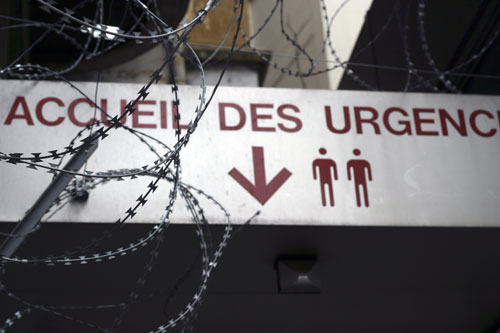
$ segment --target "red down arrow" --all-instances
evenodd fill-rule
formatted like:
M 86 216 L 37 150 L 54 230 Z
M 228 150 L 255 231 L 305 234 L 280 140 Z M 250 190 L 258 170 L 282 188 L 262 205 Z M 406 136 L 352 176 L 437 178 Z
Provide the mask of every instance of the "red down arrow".
M 263 147 L 252 147 L 254 174 L 254 185 L 234 167 L 229 173 L 229 174 L 258 201 L 263 205 L 271 198 L 274 194 L 287 180 L 292 174 L 290 171 L 284 168 L 271 180 L 269 184 L 266 184 L 266 177 L 265 168 Z

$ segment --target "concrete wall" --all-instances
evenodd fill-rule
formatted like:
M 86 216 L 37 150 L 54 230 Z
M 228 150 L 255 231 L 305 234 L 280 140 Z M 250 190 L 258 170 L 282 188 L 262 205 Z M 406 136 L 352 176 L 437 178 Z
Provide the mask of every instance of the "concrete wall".
M 322 52 L 327 32 L 327 26 L 319 0 L 284 0 L 283 5 L 283 26 L 286 33 L 304 47 L 311 57 L 318 60 L 316 71 L 338 64 L 337 59 L 331 52 L 327 44 L 326 51 Z M 340 61 L 347 61 L 352 51 L 364 22 L 366 12 L 370 7 L 373 0 L 325 0 L 328 15 L 330 20 L 341 5 L 342 7 L 330 26 L 330 37 L 332 41 L 332 45 Z M 280 22 L 280 9 L 278 8 L 271 20 L 255 40 L 254 46 L 259 49 L 272 52 L 271 60 L 284 68 L 294 71 L 306 71 L 311 66 L 305 55 L 296 49 L 281 32 L 282 28 Z M 264 86 L 275 86 L 297 88 L 336 89 L 343 74 L 343 68 L 335 69 L 326 74 L 317 75 L 307 78 L 295 78 L 276 70 L 270 66 L 264 82 Z M 264 22 L 269 13 L 275 4 L 275 1 L 265 0 L 250 0 L 252 14 L 251 18 L 252 30 L 256 31 Z
M 298 41 L 301 46 L 306 49 L 311 57 L 323 59 L 325 57 L 321 53 L 323 38 L 323 29 L 321 23 L 321 13 L 319 1 L 285 0 L 283 6 L 284 31 Z M 310 63 L 305 55 L 297 50 L 286 38 L 281 32 L 279 7 L 271 20 L 258 36 L 253 44 L 257 49 L 266 51 L 272 54 L 271 60 L 286 69 L 297 71 L 308 71 Z M 291 77 L 269 66 L 263 85 L 269 87 L 311 88 L 318 89 L 329 89 L 327 73 L 309 78 L 299 78 Z M 264 0 L 252 0 L 251 5 L 251 14 L 252 30 L 256 31 L 263 23 L 274 5 L 276 1 Z M 324 68 L 324 62 L 319 62 L 318 69 Z
M 330 38 L 337 57 L 329 51 L 325 56 L 330 66 L 338 64 L 338 60 L 343 61 L 348 61 L 365 20 L 366 13 L 370 8 L 373 0 L 353 0 L 349 1 L 343 0 L 325 0 L 327 7 L 327 11 L 330 21 L 338 9 L 339 11 L 330 25 Z M 337 89 L 344 72 L 343 68 L 339 68 L 329 72 L 328 77 L 330 89 Z M 327 30 L 327 25 L 324 19 L 322 22 L 325 34 Z

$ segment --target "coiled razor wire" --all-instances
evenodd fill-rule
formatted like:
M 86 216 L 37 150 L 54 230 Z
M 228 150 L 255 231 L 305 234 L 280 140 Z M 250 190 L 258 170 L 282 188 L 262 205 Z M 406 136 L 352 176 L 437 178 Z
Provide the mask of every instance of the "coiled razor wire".
M 91 33 L 83 45 L 81 54 L 69 68 L 61 71 L 55 71 L 40 65 L 15 63 L 1 70 L 1 74 L 17 78 L 32 79 L 50 78 L 62 80 L 78 91 L 101 112 L 107 116 L 106 124 L 96 121 L 78 133 L 68 146 L 39 153 L 0 153 L 0 160 L 17 165 L 24 165 L 32 169 L 44 169 L 53 174 L 64 172 L 77 176 L 54 204 L 52 208 L 56 211 L 80 193 L 89 191 L 112 180 L 132 179 L 141 176 L 153 177 L 144 193 L 138 197 L 135 204 L 127 209 L 123 217 L 115 222 L 115 226 L 85 246 L 43 258 L 2 258 L 2 275 L 6 273 L 6 263 L 34 263 L 51 265 L 60 264 L 67 266 L 78 264 L 82 265 L 121 257 L 151 243 L 152 248 L 146 265 L 134 288 L 125 301 L 115 305 L 118 311 L 110 328 L 104 328 L 63 313 L 58 308 L 28 302 L 11 291 L 2 283 L 0 287 L 6 295 L 19 301 L 26 309 L 15 313 L 14 317 L 7 319 L 1 330 L 5 331 L 24 314 L 32 310 L 44 311 L 79 324 L 102 331 L 109 332 L 118 330 L 124 316 L 131 305 L 139 301 L 139 292 L 153 268 L 153 264 L 159 253 L 159 248 L 179 191 L 193 217 L 200 245 L 202 272 L 199 286 L 193 297 L 184 310 L 153 331 L 164 332 L 169 328 L 179 325 L 201 302 L 210 275 L 228 242 L 232 229 L 230 216 L 217 201 L 204 192 L 188 185 L 180 183 L 180 152 L 188 143 L 208 105 L 205 98 L 206 90 L 202 63 L 187 42 L 187 37 L 196 24 L 201 24 L 209 12 L 214 9 L 217 2 L 212 0 L 206 2 L 205 7 L 198 11 L 194 19 L 176 29 L 170 27 L 149 7 L 158 9 L 154 0 L 145 4 L 140 1 L 133 1 L 133 4 L 143 9 L 141 15 L 154 22 L 156 32 L 146 35 L 121 31 L 111 32 L 102 24 L 102 1 L 96 1 L 96 17 L 90 19 L 77 17 L 77 9 L 90 1 L 81 2 L 78 7 L 60 9 L 55 1 L 39 1 L 42 9 L 59 14 L 59 18 L 53 26 L 39 25 L 47 28 L 47 32 L 21 55 L 15 60 L 19 60 L 50 32 L 63 22 L 69 24 L 76 22 L 96 36 L 113 34 L 119 42 L 127 39 L 161 41 L 166 55 L 164 61 L 153 73 L 150 80 L 140 89 L 135 100 L 128 103 L 125 107 L 126 112 L 119 116 L 111 117 L 94 102 L 62 76 L 73 68 L 83 59 L 97 55 L 89 51 Z M 180 125 L 180 103 L 177 92 L 177 85 L 173 79 L 174 104 L 178 111 L 176 132 L 177 142 L 171 149 L 160 141 L 125 125 L 120 121 L 126 116 L 134 113 L 136 104 L 148 96 L 150 86 L 158 82 L 164 69 L 169 69 L 171 78 L 175 78 L 172 63 L 181 46 L 194 54 L 190 59 L 197 62 L 201 77 L 201 90 L 195 118 L 191 121 L 185 134 L 181 136 Z M 75 154 L 85 144 L 91 141 L 104 139 L 118 129 L 126 130 L 135 136 L 157 155 L 157 160 L 151 165 L 136 169 L 113 170 L 104 172 L 69 172 L 61 168 L 62 158 Z M 127 245 L 101 253 L 86 254 L 111 235 L 128 220 L 132 218 L 159 186 L 160 180 L 168 180 L 172 185 L 168 202 L 160 222 L 145 236 Z M 227 224 L 221 240 L 214 252 L 211 238 L 201 206 L 193 193 L 204 196 L 223 210 Z M 232 19 L 237 23 L 237 28 L 232 43 L 234 47 L 240 26 L 243 12 L 243 1 L 235 1 L 235 8 L 240 8 L 239 15 Z M 161 155 L 147 140 L 152 140 L 167 148 L 167 152 Z M 75 45 L 76 40 L 63 31 L 62 26 L 58 32 Z M 87 307 L 87 309 L 101 309 L 101 305 Z M 48 159 L 58 161 L 60 163 L 48 163 Z M 7 235 L 11 237 L 17 237 L 25 235 Z M 213 96 L 219 84 L 212 91 Z M 66 31 L 78 31 L 70 28 Z M 97 15 L 101 20 L 98 24 Z
M 214 50 L 202 61 L 189 42 L 189 35 L 217 7 L 219 0 L 206 0 L 193 18 L 174 27 L 167 24 L 161 16 L 157 0 L 124 0 L 120 7 L 123 12 L 122 23 L 128 16 L 134 22 L 128 26 L 111 26 L 105 16 L 105 4 L 103 0 L 82 0 L 69 9 L 61 0 L 35 0 L 28 3 L 48 13 L 51 21 L 45 22 L 0 15 L 0 19 L 8 20 L 12 23 L 0 29 L 39 28 L 42 33 L 5 67 L 0 69 L 0 77 L 33 80 L 51 79 L 60 81 L 79 93 L 94 109 L 93 122 L 77 133 L 67 146 L 58 147 L 42 152 L 0 152 L 0 161 L 54 174 L 67 173 L 74 177 L 43 218 L 45 222 L 74 199 L 110 182 L 131 180 L 140 177 L 150 177 L 151 181 L 137 198 L 108 229 L 81 245 L 43 257 L 2 257 L 0 263 L 0 290 L 24 307 L 8 317 L 0 328 L 0 333 L 6 332 L 34 311 L 41 311 L 102 332 L 116 332 L 133 305 L 153 296 L 141 293 L 160 253 L 160 245 L 164 241 L 174 204 L 179 196 L 184 201 L 194 224 L 199 243 L 199 253 L 194 263 L 200 261 L 201 273 L 198 287 L 182 311 L 149 332 L 166 332 L 176 327 L 184 327 L 189 319 L 196 317 L 196 309 L 201 303 L 210 277 L 234 232 L 229 212 L 212 196 L 182 180 L 180 152 L 189 142 L 217 90 L 234 52 L 250 52 L 283 74 L 302 79 L 340 69 L 364 89 L 377 90 L 352 68 L 359 66 L 405 71 L 407 76 L 402 92 L 425 87 L 432 91 L 442 91 L 437 83 L 441 83 L 445 92 L 460 93 L 459 89 L 450 81 L 449 76 L 475 76 L 457 71 L 478 60 L 496 41 L 500 32 L 500 27 L 495 28 L 480 50 L 464 61 L 447 70 L 440 70 L 437 66 L 428 43 L 425 30 L 426 0 L 417 0 L 417 27 L 423 53 L 430 69 L 415 68 L 408 44 L 409 16 L 412 3 L 395 0 L 385 22 L 368 42 L 355 55 L 368 51 L 395 21 L 401 38 L 406 67 L 359 64 L 340 59 L 331 37 L 340 32 L 332 28 L 334 21 L 352 1 L 345 0 L 335 9 L 327 8 L 326 0 L 318 0 L 325 29 L 320 52 L 315 55 L 310 52 L 286 19 L 285 10 L 286 1 L 276 0 L 260 26 L 255 27 L 249 37 L 241 28 L 245 0 L 233 0 L 234 6 L 232 17 L 219 44 L 211 46 Z M 54 265 L 72 266 L 93 264 L 124 257 L 143 248 L 150 248 L 149 256 L 143 269 L 127 298 L 119 303 L 77 306 L 73 305 L 60 306 L 35 304 L 24 299 L 9 289 L 2 281 L 9 264 Z M 112 116 L 97 104 L 98 81 L 94 98 L 89 97 L 65 77 L 85 60 L 90 60 L 107 53 L 123 43 L 131 40 L 138 44 L 149 43 L 160 44 L 165 55 L 163 60 L 151 74 L 150 79 L 138 90 L 136 98 L 126 104 L 122 115 Z M 125 131 L 138 140 L 157 157 L 153 162 L 138 168 L 127 168 L 102 171 L 69 171 L 62 168 L 63 161 L 92 141 L 101 141 L 118 131 Z M 168 72 L 172 87 L 173 103 L 177 109 L 175 134 L 176 142 L 171 148 L 157 138 L 123 124 L 124 118 L 136 112 L 138 103 L 148 96 L 151 87 L 159 82 L 164 71 Z M 171 187 L 163 216 L 146 234 L 127 244 L 103 251 L 97 250 L 141 210 L 162 183 L 168 183 Z M 181 106 L 173 63 L 176 57 L 182 57 L 199 71 L 200 81 L 199 101 L 184 135 L 180 130 Z M 54 69 L 41 64 L 22 62 L 27 56 L 51 34 L 55 34 L 71 45 L 79 54 L 63 68 Z M 279 33 L 294 50 L 293 56 L 259 50 L 252 43 L 261 34 L 275 15 L 279 15 Z M 202 198 L 218 208 L 226 223 L 222 237 L 215 245 L 200 200 Z M 115 309 L 116 313 L 111 326 L 106 328 L 69 315 L 65 311 Z M 219 78 L 212 92 L 208 96 L 205 81 L 205 67 L 222 62 Z M 23 234 L 1 233 L 7 237 L 23 237 L 43 227 L 43 222 L 32 231 Z M 290 68 L 294 62 L 281 63 L 280 58 L 296 59 L 297 71 Z M 92 7 L 92 17 L 81 16 L 80 11 Z M 105 116 L 103 121 L 95 120 L 97 111 Z M 223 49 L 228 51 L 225 57 L 215 57 Z M 239 35 L 246 41 L 236 48 Z M 303 70 L 298 60 L 303 60 L 307 64 Z M 117 8 L 112 0 L 108 10 Z M 250 223 L 257 216 L 258 212 L 245 223 Z M 326 61 L 327 52 L 334 60 Z M 500 79 L 486 74 L 484 78 Z M 225 46 L 228 39 L 232 41 L 229 47 Z

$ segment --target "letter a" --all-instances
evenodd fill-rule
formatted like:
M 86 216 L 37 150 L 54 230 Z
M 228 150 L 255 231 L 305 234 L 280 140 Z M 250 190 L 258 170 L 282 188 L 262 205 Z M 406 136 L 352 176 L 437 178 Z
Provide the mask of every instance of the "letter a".
M 10 111 L 6 119 L 4 124 L 6 125 L 10 125 L 11 124 L 13 119 L 26 119 L 28 125 L 33 126 L 34 124 L 27 105 L 25 98 L 22 96 L 18 96 L 14 102 Z M 20 104 L 23 110 L 22 114 L 15 114 L 18 108 Z

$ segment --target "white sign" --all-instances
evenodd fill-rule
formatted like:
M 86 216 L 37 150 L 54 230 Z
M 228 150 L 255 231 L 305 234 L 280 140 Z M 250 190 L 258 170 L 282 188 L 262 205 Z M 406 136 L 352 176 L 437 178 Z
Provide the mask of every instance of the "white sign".
M 218 200 L 231 214 L 236 223 L 242 223 L 260 209 L 259 224 L 367 225 L 500 226 L 500 97 L 452 95 L 226 87 L 219 89 L 188 145 L 181 153 L 182 181 L 204 190 Z M 79 93 L 62 82 L 1 81 L 0 88 L 2 107 L 0 117 L 0 152 L 45 152 L 66 147 L 76 133 L 95 118 L 100 119 L 102 115 Z M 146 188 L 151 179 L 140 179 L 106 183 L 93 189 L 86 203 L 71 203 L 53 217 L 52 221 L 97 222 L 115 222 Z M 51 174 L 1 162 L 0 167 L 1 208 L 0 221 L 18 221 L 51 180 Z M 175 142 L 175 111 L 171 86 L 155 85 L 144 101 L 139 102 L 136 113 L 126 118 L 126 124 L 172 146 Z M 139 140 L 125 130 L 111 130 L 87 164 L 87 170 L 100 171 L 139 167 L 153 163 L 158 157 Z M 127 102 L 135 98 L 141 85 L 101 83 L 98 88 L 97 104 L 112 115 L 118 115 Z M 132 222 L 157 222 L 162 215 L 171 185 L 165 182 L 146 205 L 139 209 Z M 181 123 L 182 129 L 194 116 L 200 91 L 198 87 L 179 87 Z M 179 203 L 172 218 L 172 222 L 189 222 L 189 212 Z M 78 88 L 93 99 L 96 90 L 95 83 L 78 83 Z M 223 222 L 223 216 L 216 208 L 205 211 L 210 221 Z

